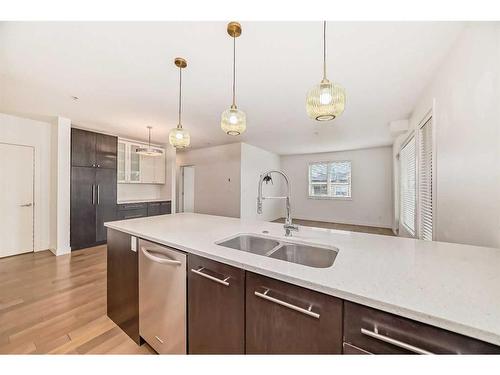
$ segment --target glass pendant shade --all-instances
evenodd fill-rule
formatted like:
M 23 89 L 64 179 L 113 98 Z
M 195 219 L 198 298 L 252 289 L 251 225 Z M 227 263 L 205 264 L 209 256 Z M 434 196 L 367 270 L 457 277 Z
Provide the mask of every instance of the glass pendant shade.
M 174 147 L 178 149 L 185 148 L 189 146 L 190 144 L 190 136 L 188 131 L 182 128 L 177 127 L 172 129 L 169 133 L 169 143 Z
M 164 153 L 161 150 L 150 147 L 141 147 L 136 149 L 136 153 L 140 155 L 149 156 L 160 156 Z
M 345 106 L 346 97 L 344 88 L 334 83 L 324 79 L 320 84 L 314 87 L 308 92 L 306 102 L 306 109 L 309 117 L 318 121 L 328 121 L 334 119 L 343 113 Z
M 221 128 L 226 134 L 236 136 L 242 134 L 246 129 L 246 116 L 244 112 L 232 106 L 232 107 L 224 111 L 221 116 Z
M 151 147 L 151 132 L 152 128 L 151 126 L 147 126 L 149 133 L 149 140 L 147 148 L 146 146 L 140 147 L 136 149 L 136 153 L 140 155 L 147 156 L 160 156 L 164 153 L 159 149 L 158 149 Z

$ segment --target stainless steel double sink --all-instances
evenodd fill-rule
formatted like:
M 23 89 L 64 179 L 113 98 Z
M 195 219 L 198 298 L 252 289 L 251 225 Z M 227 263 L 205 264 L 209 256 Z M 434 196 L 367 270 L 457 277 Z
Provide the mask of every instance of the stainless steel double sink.
M 332 266 L 334 262 L 338 252 L 337 248 L 330 249 L 330 248 L 314 246 L 283 241 L 273 239 L 249 234 L 241 234 L 232 238 L 215 243 L 222 246 L 271 258 L 317 268 L 327 268 Z

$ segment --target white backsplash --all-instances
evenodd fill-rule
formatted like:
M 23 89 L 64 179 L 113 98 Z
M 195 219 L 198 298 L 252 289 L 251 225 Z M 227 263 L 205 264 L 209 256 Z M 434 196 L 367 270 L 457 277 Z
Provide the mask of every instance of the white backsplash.
M 164 185 L 146 184 L 117 184 L 117 201 L 138 200 L 162 199 L 169 200 L 170 198 L 166 193 Z

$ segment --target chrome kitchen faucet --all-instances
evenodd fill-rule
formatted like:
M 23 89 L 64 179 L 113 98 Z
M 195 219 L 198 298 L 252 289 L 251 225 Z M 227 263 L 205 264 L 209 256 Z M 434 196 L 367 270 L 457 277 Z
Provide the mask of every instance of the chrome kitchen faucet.
M 286 217 L 284 226 L 285 230 L 285 236 L 291 236 L 291 231 L 299 231 L 299 226 L 292 224 L 291 212 L 290 197 L 290 185 L 289 180 L 287 176 L 284 172 L 277 170 L 270 170 L 260 175 L 260 178 L 258 186 L 257 209 L 257 214 L 262 214 L 262 203 L 264 199 L 285 199 L 286 205 Z M 262 186 L 263 182 L 266 177 L 270 176 L 271 173 L 276 173 L 282 175 L 286 183 L 287 190 L 286 196 L 270 197 L 264 197 L 262 194 Z

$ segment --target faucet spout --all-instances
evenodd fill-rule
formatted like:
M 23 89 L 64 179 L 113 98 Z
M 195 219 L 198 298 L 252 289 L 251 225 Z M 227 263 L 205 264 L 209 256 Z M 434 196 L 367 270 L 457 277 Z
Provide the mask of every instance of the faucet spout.
M 298 231 L 298 226 L 292 224 L 291 212 L 290 195 L 290 185 L 288 176 L 283 172 L 279 170 L 270 170 L 260 175 L 258 187 L 257 206 L 257 213 L 262 214 L 263 199 L 285 199 L 286 215 L 284 227 L 285 229 L 285 236 L 291 236 L 291 231 Z M 262 189 L 263 182 L 266 176 L 267 176 L 273 173 L 280 174 L 285 181 L 286 185 L 286 196 L 271 197 L 267 197 L 263 196 Z

